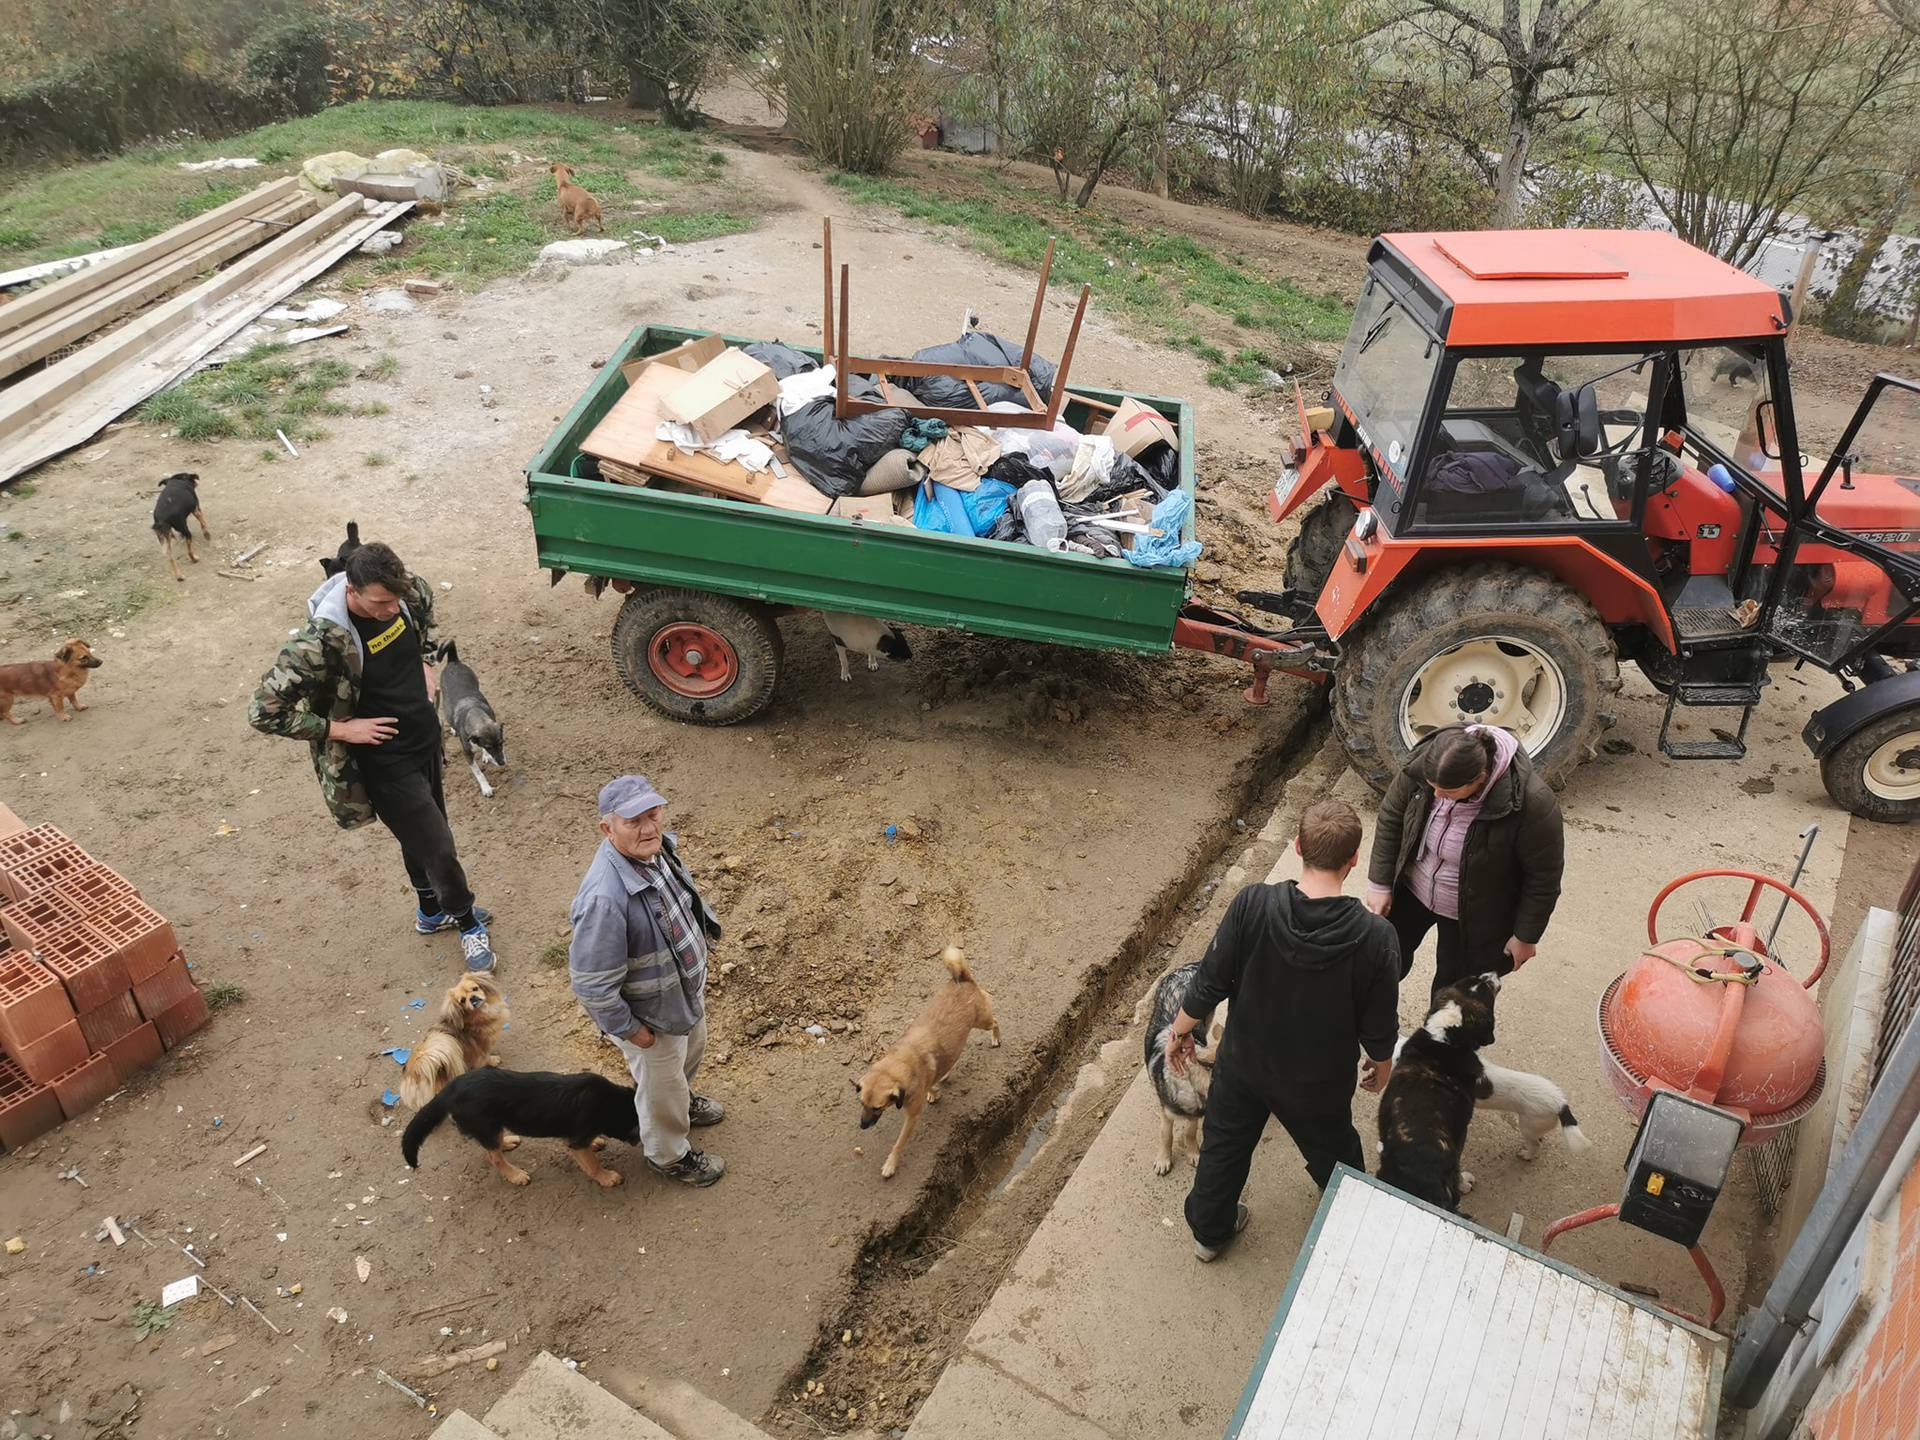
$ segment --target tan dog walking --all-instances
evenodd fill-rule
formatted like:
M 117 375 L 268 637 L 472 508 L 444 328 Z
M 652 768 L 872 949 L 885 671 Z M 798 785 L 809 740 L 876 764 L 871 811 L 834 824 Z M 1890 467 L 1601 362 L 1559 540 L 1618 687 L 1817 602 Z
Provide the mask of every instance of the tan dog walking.
M 556 180 L 558 204 L 564 221 L 573 226 L 575 235 L 581 235 L 589 222 L 597 226 L 602 236 L 606 233 L 600 205 L 592 195 L 573 181 L 571 167 L 563 163 L 556 163 L 551 168 Z
M 74 638 L 66 641 L 57 651 L 53 660 L 0 665 L 0 719 L 15 725 L 26 723 L 11 713 L 14 700 L 21 696 L 42 696 L 48 700 L 58 718 L 69 722 L 72 717 L 63 709 L 63 702 L 69 702 L 75 711 L 85 711 L 88 707 L 79 702 L 77 694 L 89 677 L 90 670 L 102 664 L 85 641 Z
M 889 1105 L 905 1111 L 900 1134 L 882 1166 L 882 1179 L 891 1178 L 925 1105 L 937 1101 L 937 1087 L 953 1071 L 973 1030 L 987 1030 L 994 1048 L 1002 1043 L 990 996 L 978 986 L 960 947 L 948 946 L 941 957 L 952 981 L 937 992 L 902 1038 L 853 1083 L 862 1106 L 861 1129 L 871 1128 Z

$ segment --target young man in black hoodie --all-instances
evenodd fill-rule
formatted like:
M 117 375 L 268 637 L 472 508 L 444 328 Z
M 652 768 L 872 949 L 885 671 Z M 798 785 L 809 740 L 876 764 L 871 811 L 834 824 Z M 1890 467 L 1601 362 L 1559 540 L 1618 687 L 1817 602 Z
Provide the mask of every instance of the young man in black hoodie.
M 1166 1057 L 1173 1071 L 1182 1074 L 1194 1048 L 1193 1031 L 1222 1000 L 1233 1002 L 1206 1107 L 1203 1147 L 1185 1211 L 1200 1261 L 1212 1261 L 1247 1224 L 1249 1209 L 1239 1201 L 1258 1141 L 1270 1115 L 1288 1131 L 1317 1187 L 1324 1189 L 1337 1162 L 1365 1171 L 1362 1147 L 1350 1115 L 1357 1056 L 1365 1050 L 1363 1086 L 1373 1093 L 1385 1088 L 1397 1039 L 1398 946 L 1393 926 L 1341 891 L 1356 862 L 1363 827 L 1351 806 L 1330 799 L 1308 809 L 1295 844 L 1304 868 L 1300 881 L 1246 886 L 1230 905 L 1169 1032 Z

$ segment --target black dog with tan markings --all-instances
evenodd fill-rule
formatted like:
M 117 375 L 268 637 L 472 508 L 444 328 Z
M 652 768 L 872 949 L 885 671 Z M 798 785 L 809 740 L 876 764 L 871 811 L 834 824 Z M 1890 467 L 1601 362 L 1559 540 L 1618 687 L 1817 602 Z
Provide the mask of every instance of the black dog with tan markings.
M 579 1168 L 604 1188 L 622 1184 L 623 1175 L 598 1163 L 596 1140 L 603 1136 L 639 1146 L 634 1087 L 618 1085 L 594 1073 L 515 1072 L 488 1066 L 461 1073 L 418 1110 L 403 1132 L 402 1155 L 409 1168 L 417 1168 L 420 1145 L 450 1114 L 460 1132 L 485 1149 L 488 1161 L 511 1185 L 526 1185 L 530 1176 L 506 1159 L 504 1151 L 517 1147 L 520 1137 L 563 1139 Z
M 1500 976 L 1487 971 L 1440 991 L 1422 1027 L 1401 1041 L 1379 1110 L 1380 1180 L 1449 1212 L 1457 1212 L 1460 1199 L 1472 1189 L 1473 1176 L 1461 1169 L 1461 1157 L 1476 1103 L 1492 1093 L 1478 1051 L 1495 1040 L 1494 1001 L 1500 986 Z

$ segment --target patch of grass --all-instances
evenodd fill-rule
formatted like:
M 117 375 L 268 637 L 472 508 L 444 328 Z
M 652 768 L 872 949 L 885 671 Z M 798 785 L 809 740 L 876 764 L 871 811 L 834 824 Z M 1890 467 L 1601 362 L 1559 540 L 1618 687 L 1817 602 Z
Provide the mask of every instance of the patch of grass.
M 181 438 L 193 441 L 239 438 L 271 442 L 279 429 L 296 439 L 318 439 L 326 433 L 315 420 L 348 413 L 348 407 L 332 395 L 353 376 L 348 363 L 331 357 L 300 365 L 288 360 L 285 345 L 263 344 L 220 367 L 206 370 L 147 401 L 137 413 L 149 423 L 171 426 Z
M 373 469 L 384 468 L 389 462 L 389 457 L 379 452 L 372 452 L 363 456 L 363 463 L 366 468 Z
M 1264 351 L 1254 347 L 1242 347 L 1229 361 L 1222 357 L 1208 370 L 1207 382 L 1216 388 L 1233 389 L 1244 386 L 1266 383 L 1266 373 L 1276 370 L 1272 358 Z
M 658 234 L 672 244 L 688 243 L 751 230 L 755 222 L 749 218 L 721 210 L 700 210 L 688 212 L 667 212 L 643 218 L 638 227 L 652 234 Z
M 28 499 L 37 493 L 37 486 L 35 482 L 19 482 L 11 487 L 11 496 L 15 499 Z
M 25 264 L 140 241 L 280 175 L 293 174 L 304 157 L 341 149 L 367 155 L 398 146 L 415 148 L 495 182 L 527 183 L 546 240 L 561 236 L 551 174 L 534 177 L 496 152 L 499 147 L 576 166 L 579 180 L 605 202 L 632 199 L 643 193 L 639 176 L 678 181 L 714 181 L 728 162 L 710 138 L 642 122 L 611 123 L 612 116 L 525 106 L 476 107 L 436 101 L 359 101 L 221 139 L 148 143 L 108 160 L 14 174 L 0 200 L 0 264 Z M 458 228 L 461 216 L 506 199 L 524 207 L 527 199 L 495 191 L 480 196 L 456 191 L 445 228 L 409 225 L 409 261 L 413 265 L 429 238 Z M 221 155 L 247 155 L 263 160 L 261 168 L 217 181 L 179 169 L 179 163 Z M 492 252 L 515 242 L 498 229 L 509 217 L 499 208 L 481 217 L 479 242 Z M 471 279 L 485 280 L 508 269 L 489 254 Z M 460 253 L 458 244 L 440 247 L 442 253 Z
M 228 982 L 222 982 L 209 987 L 203 994 L 210 1011 L 217 1012 L 244 1001 L 247 993 L 239 985 Z
M 533 263 L 543 245 L 563 233 L 556 225 L 551 231 L 524 196 L 495 193 L 462 202 L 450 209 L 444 227 L 410 226 L 407 257 L 391 256 L 376 262 L 374 269 L 382 274 L 425 270 L 459 275 L 478 284 L 524 269 Z
M 350 413 L 358 418 L 369 418 L 381 416 L 391 413 L 391 407 L 381 401 L 373 401 L 352 408 Z
M 365 366 L 358 372 L 359 378 L 382 381 L 390 381 L 399 374 L 400 364 L 397 355 L 387 352 Z
M 1213 253 L 1187 237 L 1138 226 L 1102 213 L 1075 210 L 1002 185 L 1002 194 L 965 199 L 933 194 L 901 181 L 835 173 L 828 181 L 860 203 L 891 207 L 910 218 L 957 230 L 976 248 L 1006 263 L 1037 270 L 1045 253 L 1048 235 L 1056 236 L 1052 281 L 1069 286 L 1092 284 L 1095 303 L 1118 312 L 1150 333 L 1170 338 L 1209 361 L 1224 377 L 1247 368 L 1204 339 L 1183 334 L 1182 311 L 1198 308 L 1280 345 L 1307 340 L 1335 342 L 1345 337 L 1351 313 L 1344 300 L 1309 294 L 1283 279 L 1269 279 L 1235 257 Z
M 569 958 L 570 940 L 563 935 L 551 939 L 543 946 L 537 957 L 540 964 L 549 968 L 562 968 L 568 964 Z
M 139 1339 L 144 1340 L 168 1328 L 174 1317 L 170 1311 L 149 1301 L 135 1301 L 130 1319 Z

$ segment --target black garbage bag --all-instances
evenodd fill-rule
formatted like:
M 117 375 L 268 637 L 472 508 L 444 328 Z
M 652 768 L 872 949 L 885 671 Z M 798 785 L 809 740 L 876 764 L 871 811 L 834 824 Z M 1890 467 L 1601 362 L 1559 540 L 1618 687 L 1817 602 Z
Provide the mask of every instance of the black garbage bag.
M 1021 347 L 984 331 L 969 331 L 953 343 L 925 348 L 912 355 L 912 360 L 931 363 L 988 366 L 1019 366 Z M 924 405 L 945 408 L 974 409 L 972 397 L 963 381 L 947 376 L 903 378 L 898 382 Z M 1026 369 L 1043 403 L 1050 397 L 1057 371 L 1056 365 L 1036 355 Z M 989 404 L 1001 402 L 1024 403 L 1024 395 L 1012 386 L 991 383 L 978 386 L 984 399 Z
M 783 380 L 793 375 L 819 369 L 818 362 L 799 350 L 778 341 L 758 342 L 741 347 L 745 354 L 769 367 L 774 373 L 776 380 Z
M 1013 454 L 1003 454 L 985 471 L 985 477 L 1006 482 L 1017 489 L 1033 480 L 1043 480 L 1051 486 L 1055 484 L 1052 474 L 1049 470 L 1035 465 L 1023 455 Z
M 886 453 L 896 448 L 911 418 L 904 410 L 895 408 L 842 420 L 835 417 L 835 397 L 828 395 L 811 402 L 784 418 L 782 427 L 789 458 L 807 480 L 820 492 L 834 498 L 856 493 L 867 473 Z M 876 401 L 884 397 L 877 386 L 862 376 L 849 381 L 849 394 L 855 398 Z

